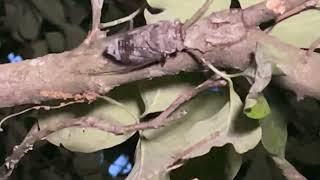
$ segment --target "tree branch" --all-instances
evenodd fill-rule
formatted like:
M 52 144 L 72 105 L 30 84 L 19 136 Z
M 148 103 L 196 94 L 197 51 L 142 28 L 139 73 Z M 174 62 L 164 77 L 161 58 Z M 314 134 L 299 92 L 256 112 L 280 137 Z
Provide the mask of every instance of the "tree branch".
M 154 129 L 165 125 L 172 121 L 173 121 L 178 119 L 185 114 L 177 112 L 173 116 L 172 114 L 176 109 L 189 100 L 194 97 L 201 92 L 211 87 L 220 87 L 226 85 L 226 81 L 214 79 L 209 79 L 195 88 L 184 93 L 180 96 L 163 112 L 156 118 L 150 121 L 126 126 L 113 124 L 107 121 L 103 121 L 99 119 L 92 117 L 85 117 L 77 119 L 72 119 L 65 121 L 55 122 L 45 127 L 46 128 L 39 129 L 38 124 L 34 125 L 20 145 L 14 147 L 12 154 L 6 158 L 5 162 L 0 168 L 0 180 L 5 180 L 10 176 L 20 160 L 28 151 L 32 150 L 34 145 L 37 141 L 45 139 L 49 135 L 55 132 L 65 128 L 74 127 L 79 127 L 86 128 L 90 127 L 102 130 L 103 131 L 117 135 L 128 133 L 140 130 L 150 129 Z
M 137 80 L 156 77 L 166 75 L 172 75 L 177 74 L 182 71 L 197 71 L 200 67 L 188 54 L 181 52 L 177 56 L 168 58 L 163 68 L 157 64 L 143 69 L 123 74 L 107 74 L 99 76 L 93 76 L 89 73 L 103 71 L 113 71 L 124 67 L 113 63 L 110 60 L 103 57 L 102 53 L 107 43 L 121 35 L 117 35 L 106 38 L 99 35 L 95 40 L 88 43 L 81 44 L 78 48 L 59 54 L 51 54 L 41 57 L 24 61 L 20 63 L 0 65 L 0 87 L 2 90 L 0 97 L 0 107 L 8 107 L 25 104 L 39 104 L 44 101 L 56 99 L 56 97 L 43 93 L 48 91 L 53 92 L 71 94 L 76 94 L 90 91 L 100 93 L 106 93 L 116 86 Z M 197 28 L 201 30 L 208 30 L 206 37 L 210 37 L 210 33 L 219 34 L 223 37 L 231 37 L 231 41 L 223 42 L 222 39 L 210 39 L 210 48 L 205 49 L 204 53 L 204 57 L 210 61 L 215 67 L 224 67 L 243 70 L 248 67 L 250 59 L 250 54 L 254 51 L 256 42 L 252 39 L 248 39 L 246 32 L 250 29 L 261 23 L 280 16 L 281 15 L 266 7 L 266 1 L 243 10 L 242 12 L 226 11 L 215 13 L 197 22 L 188 29 L 183 43 L 189 48 L 199 49 L 195 45 L 199 42 L 194 39 L 194 34 L 200 34 Z M 309 0 L 289 0 L 284 2 L 285 10 L 289 11 Z M 212 29 L 212 21 L 218 19 L 232 22 L 223 28 Z M 318 90 L 316 96 L 307 92 L 301 94 L 307 96 L 320 97 L 320 91 L 319 87 L 313 87 Z M 228 26 L 239 27 L 240 30 L 231 32 L 226 30 Z M 309 66 L 310 69 L 319 69 L 320 67 L 316 66 Z M 294 89 L 293 85 L 289 85 L 285 88 Z M 202 44 L 207 42 L 203 38 Z M 213 44 L 218 41 L 222 43 L 219 44 Z

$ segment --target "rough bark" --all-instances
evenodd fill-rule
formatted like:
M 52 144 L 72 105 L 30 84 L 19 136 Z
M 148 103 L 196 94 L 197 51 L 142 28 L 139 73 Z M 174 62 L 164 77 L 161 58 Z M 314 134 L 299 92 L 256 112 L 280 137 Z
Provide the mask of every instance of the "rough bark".
M 58 54 L 51 54 L 33 59 L 14 64 L 6 64 L 0 65 L 0 87 L 2 91 L 0 98 L 0 107 L 8 107 L 25 104 L 38 104 L 44 101 L 55 99 L 64 99 L 71 98 L 75 95 L 80 93 L 91 92 L 106 93 L 116 86 L 138 80 L 145 79 L 149 79 L 160 76 L 177 74 L 182 71 L 198 71 L 200 67 L 198 63 L 191 58 L 187 53 L 181 52 L 174 57 L 169 57 L 164 66 L 157 64 L 140 70 L 129 72 L 125 74 L 112 74 L 92 75 L 92 73 L 103 71 L 113 71 L 124 67 L 116 64 L 102 56 L 107 43 L 114 37 L 106 37 L 100 34 L 91 42 L 94 32 L 92 32 L 86 41 L 77 48 L 70 51 Z M 275 18 L 281 15 L 273 10 L 267 8 L 266 1 L 241 11 L 225 11 L 212 14 L 206 18 L 197 22 L 186 31 L 186 36 L 183 42 L 187 47 L 198 50 L 204 53 L 205 58 L 217 67 L 224 67 L 242 70 L 247 69 L 250 59 L 250 54 L 255 50 L 256 40 L 252 38 L 248 38 L 248 30 L 255 29 L 258 24 Z M 284 5 L 286 12 L 310 0 L 290 0 L 284 1 Z M 320 86 L 312 87 L 312 93 L 307 90 L 300 92 L 300 96 L 310 96 L 320 98 Z M 316 72 L 320 67 L 319 63 L 309 63 L 304 66 L 312 72 Z M 311 84 L 319 84 L 320 78 L 313 78 L 301 83 L 307 87 Z M 294 82 L 282 83 L 284 87 L 294 91 L 296 87 Z M 298 74 L 306 73 L 302 69 Z M 313 77 L 317 77 L 315 73 Z M 283 81 L 287 81 L 284 77 Z

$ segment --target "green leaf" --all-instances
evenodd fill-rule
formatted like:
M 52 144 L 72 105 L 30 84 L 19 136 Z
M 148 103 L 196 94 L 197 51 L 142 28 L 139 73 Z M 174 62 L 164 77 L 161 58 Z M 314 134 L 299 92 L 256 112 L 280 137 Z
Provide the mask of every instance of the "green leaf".
M 32 54 L 33 57 L 38 57 L 43 56 L 47 54 L 48 54 L 48 47 L 47 42 L 43 40 L 39 40 L 39 41 L 32 42 L 30 47 L 31 47 L 33 53 Z
M 272 110 L 270 115 L 261 120 L 260 123 L 262 130 L 262 140 L 261 140 L 264 147 L 267 151 L 273 155 L 276 155 L 280 157 L 284 157 L 285 156 L 287 137 L 287 119 L 286 119 L 288 114 L 287 105 L 282 102 L 281 101 L 281 97 L 275 95 L 276 92 L 270 93 L 273 91 L 268 90 L 268 97 L 270 104 Z
M 4 1 L 5 17 L 5 22 L 6 26 L 10 28 L 11 31 L 18 31 L 19 26 L 20 22 L 20 18 L 24 16 L 22 15 L 24 10 L 24 4 L 17 0 L 13 0 L 11 1 Z
M 201 179 L 210 179 L 229 180 L 234 179 L 240 168 L 242 163 L 242 159 L 240 154 L 236 153 L 232 145 L 227 145 L 220 148 L 213 148 L 208 154 L 195 158 L 188 160 L 186 164 L 170 173 L 171 177 L 171 180 L 192 179 L 196 178 Z
M 264 118 L 266 116 L 270 113 L 270 109 L 268 105 L 268 103 L 262 94 L 262 92 L 267 85 L 268 85 L 271 80 L 272 74 L 272 65 L 271 63 L 273 58 L 272 54 L 268 53 L 264 50 L 263 45 L 258 43 L 257 46 L 255 54 L 255 70 L 250 71 L 246 71 L 250 78 L 254 79 L 253 83 L 246 98 L 244 110 L 244 112 L 249 118 L 258 119 Z M 250 67 L 249 69 L 253 68 L 254 67 Z
M 65 37 L 65 42 L 66 50 L 69 50 L 74 48 L 78 46 L 82 43 L 85 38 L 87 34 L 80 26 L 76 25 L 66 24 L 62 24 L 61 27 L 63 29 Z
M 261 138 L 261 129 L 255 122 L 251 121 L 247 121 L 243 116 L 239 116 L 243 106 L 241 101 L 239 97 L 233 89 L 234 88 L 230 88 L 230 102 L 226 103 L 222 109 L 218 113 L 211 117 L 207 119 L 201 121 L 195 124 L 192 129 L 188 132 L 187 136 L 189 143 L 196 143 L 202 140 L 210 139 L 210 140 L 202 145 L 198 145 L 197 149 L 192 154 L 190 153 L 189 157 L 193 157 L 201 155 L 205 153 L 212 147 L 219 147 L 229 143 L 233 144 L 235 148 L 236 152 L 241 153 L 247 152 L 248 150 L 252 149 L 257 145 Z
M 194 73 L 188 75 L 170 76 L 153 79 L 152 81 L 146 80 L 139 82 L 139 87 L 143 101 L 145 105 L 145 110 L 143 116 L 150 113 L 159 112 L 164 110 L 180 95 L 184 92 L 190 89 L 195 87 L 195 82 L 200 82 L 199 79 L 202 75 Z
M 243 153 L 255 147 L 260 140 L 261 136 L 261 130 L 254 121 L 249 121 L 238 116 L 242 109 L 242 103 L 238 95 L 234 92 L 233 88 L 230 88 L 230 102 L 225 103 L 228 96 L 224 95 L 206 93 L 201 96 L 194 99 L 180 109 L 188 112 L 186 116 L 181 119 L 176 123 L 164 128 L 156 130 L 147 130 L 142 133 L 144 138 L 140 139 L 140 143 L 137 148 L 136 161 L 135 167 L 127 179 L 139 179 L 152 178 L 167 172 L 171 168 L 176 168 L 179 162 L 183 162 L 183 160 L 203 155 L 209 152 L 212 147 L 219 147 L 228 143 L 232 143 L 238 153 Z
M 210 117 L 220 110 L 226 101 L 227 96 L 226 94 L 222 94 L 206 92 L 196 97 L 178 110 L 186 110 L 188 113 L 176 123 L 172 123 L 166 127 L 154 130 L 147 130 L 142 132 L 143 139 L 142 137 L 137 146 L 137 148 L 135 165 L 127 180 L 143 179 L 160 179 L 160 177 L 165 177 L 169 166 L 173 164 L 178 159 L 183 157 L 183 152 L 195 146 L 195 144 L 189 142 L 188 132 L 193 125 L 199 121 Z
M 79 1 L 75 0 L 62 0 L 63 3 L 65 7 L 65 9 L 69 9 L 65 12 L 68 19 L 71 23 L 76 25 L 80 25 L 85 18 L 88 17 L 88 16 L 90 12 L 88 9 L 92 8 L 90 7 L 89 7 L 83 4 L 84 3 L 79 3 Z M 109 9 L 108 10 L 109 12 Z
M 23 38 L 28 40 L 32 40 L 36 39 L 39 33 L 42 22 L 42 17 L 35 13 L 38 13 L 30 7 L 27 9 L 26 9 L 24 13 L 20 19 L 19 27 L 19 31 Z
M 303 48 L 308 48 L 311 44 L 314 41 L 320 37 L 320 33 L 318 30 L 320 27 L 320 11 L 315 9 L 311 9 L 311 10 L 304 11 L 299 13 L 299 14 L 293 16 L 282 21 L 276 25 L 275 26 L 270 33 L 272 35 L 287 43 Z
M 262 92 L 265 87 L 270 83 L 272 75 L 272 67 L 271 63 L 274 58 L 272 54 L 266 51 L 265 50 L 262 44 L 258 43 L 257 42 L 257 47 L 255 53 L 255 57 L 256 69 L 254 78 L 254 82 L 249 91 L 250 94 L 255 95 Z
M 267 116 L 270 112 L 270 108 L 267 101 L 263 95 L 261 94 L 259 94 L 258 97 L 250 98 L 252 97 L 247 96 L 245 105 L 244 109 L 244 113 L 250 118 L 255 119 L 261 119 Z
M 149 24 L 154 23 L 163 20 L 168 20 L 172 21 L 178 19 L 183 22 L 189 18 L 204 4 L 205 0 L 187 0 L 189 1 L 181 0 L 147 0 L 148 3 L 151 7 L 156 8 L 163 9 L 163 12 L 156 14 L 152 14 L 148 11 L 146 9 L 144 13 L 147 24 Z M 205 15 L 209 15 L 213 12 L 226 9 L 229 9 L 230 4 L 230 0 L 214 0 Z
M 248 168 L 244 177 L 242 178 L 245 180 L 256 180 L 257 178 L 260 180 L 269 180 L 274 179 L 273 174 L 272 168 L 270 167 L 270 163 L 268 163 L 266 154 L 265 153 L 261 147 L 262 146 L 258 146 L 255 150 L 255 151 L 252 158 L 251 156 L 252 161 L 250 164 L 249 168 Z
M 88 153 L 115 146 L 127 140 L 135 132 L 118 136 L 93 128 L 85 128 L 69 127 L 71 128 L 66 128 L 49 135 L 47 139 L 52 143 L 58 146 L 61 144 L 66 148 L 72 151 Z M 50 124 L 62 121 L 67 121 L 73 118 L 77 118 L 85 116 L 97 117 L 101 120 L 122 125 L 127 125 L 137 123 L 135 118 L 124 109 L 116 105 L 110 104 L 104 101 L 98 101 L 90 105 L 82 104 L 67 107 L 62 110 L 50 111 L 50 113 L 46 112 L 44 116 L 40 119 L 40 128 L 50 127 Z M 140 116 L 140 110 L 137 102 L 138 94 L 132 86 L 125 86 L 114 90 L 110 95 L 111 97 L 115 98 L 120 102 L 124 104 L 127 110 L 137 116 Z
M 63 34 L 59 32 L 49 32 L 45 34 L 45 37 L 48 44 L 49 48 L 51 51 L 52 52 L 56 53 L 58 52 L 62 52 L 64 50 L 65 46 L 65 40 Z
M 38 0 L 31 0 L 31 1 L 33 4 L 39 11 L 42 16 L 52 23 L 58 25 L 62 24 L 66 22 L 65 17 L 63 6 L 60 0 L 52 0 L 48 1 Z

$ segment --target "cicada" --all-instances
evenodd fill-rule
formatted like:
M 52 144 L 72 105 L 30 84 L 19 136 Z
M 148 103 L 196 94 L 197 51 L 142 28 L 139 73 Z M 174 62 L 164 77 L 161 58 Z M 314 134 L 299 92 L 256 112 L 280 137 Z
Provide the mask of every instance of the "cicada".
M 177 20 L 175 21 L 161 21 L 155 24 L 151 24 L 140 28 L 135 29 L 120 35 L 112 36 L 112 39 L 107 39 L 107 46 L 103 52 L 103 56 L 106 57 L 114 62 L 119 64 L 124 65 L 129 69 L 137 69 L 141 67 L 162 61 L 173 54 L 184 49 L 183 38 L 182 23 Z

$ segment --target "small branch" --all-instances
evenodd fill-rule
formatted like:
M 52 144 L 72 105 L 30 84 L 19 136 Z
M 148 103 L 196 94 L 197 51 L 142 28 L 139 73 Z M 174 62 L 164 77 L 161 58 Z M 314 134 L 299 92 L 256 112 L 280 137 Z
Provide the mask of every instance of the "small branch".
M 78 119 L 73 119 L 65 121 L 57 122 L 45 128 L 39 130 L 37 125 L 34 125 L 20 145 L 14 147 L 12 154 L 6 158 L 5 162 L 0 168 L 0 180 L 5 180 L 10 176 L 20 160 L 27 152 L 33 149 L 33 146 L 36 141 L 42 140 L 52 133 L 64 129 L 64 128 L 75 127 L 88 128 L 86 127 L 96 128 L 106 132 L 118 135 L 135 131 L 140 130 L 159 128 L 167 123 L 175 120 L 180 118 L 186 113 L 177 113 L 173 116 L 169 117 L 176 109 L 189 100 L 201 92 L 211 87 L 220 87 L 226 85 L 226 82 L 222 80 L 209 79 L 192 90 L 187 92 L 180 96 L 162 113 L 158 117 L 151 121 L 127 126 L 117 125 L 104 121 L 98 119 L 93 117 L 86 117 Z
M 287 160 L 274 156 L 272 157 L 271 157 L 275 163 L 282 172 L 286 179 L 291 180 L 307 180 L 307 178 L 306 178 L 296 170 L 294 166 L 290 164 Z
M 4 131 L 3 130 L 2 127 L 1 127 L 4 122 L 9 119 L 28 112 L 32 110 L 37 110 L 41 109 L 48 110 L 57 109 L 70 105 L 78 103 L 82 103 L 86 101 L 83 100 L 76 100 L 78 101 L 65 102 L 67 103 L 63 102 L 56 106 L 48 106 L 46 105 L 36 106 L 29 108 L 26 109 L 16 113 L 12 114 L 9 115 L 4 118 L 0 121 L 0 132 Z
M 90 103 L 95 100 L 96 100 L 97 97 L 101 97 L 98 94 L 90 92 L 89 93 L 77 94 L 73 96 L 68 94 L 54 91 L 51 92 L 47 91 L 46 92 L 42 92 L 43 94 L 44 95 L 54 97 L 60 99 L 58 98 L 70 99 L 70 98 L 74 99 L 74 100 L 67 102 L 62 102 L 58 105 L 55 106 L 43 105 L 31 107 L 16 113 L 12 114 L 9 115 L 3 118 L 0 122 L 0 132 L 4 130 L 1 127 L 4 122 L 9 119 L 28 112 L 32 110 L 37 110 L 41 109 L 48 110 L 58 109 L 64 107 L 74 104 L 87 102 Z
M 132 125 L 126 126 L 127 130 L 130 131 L 140 129 L 138 130 L 149 129 L 156 129 L 165 125 L 169 122 L 177 119 L 175 118 L 169 118 L 180 106 L 188 101 L 197 95 L 201 92 L 208 89 L 212 87 L 221 87 L 226 85 L 226 82 L 223 80 L 219 80 L 211 78 L 207 80 L 195 88 L 191 90 L 187 91 L 181 95 L 167 108 L 157 117 L 154 119 L 150 121 L 141 123 L 136 125 Z M 183 115 L 186 112 L 182 112 Z
M 87 37 L 83 43 L 87 45 L 94 41 L 94 40 L 99 38 L 100 35 L 104 35 L 105 33 L 101 31 L 100 32 L 99 24 L 100 26 L 101 12 L 103 5 L 104 0 L 91 0 L 92 12 L 92 27 L 90 32 L 89 32 Z
M 107 132 L 116 132 L 119 128 L 116 126 L 109 124 L 104 123 L 102 124 L 98 119 L 92 118 L 88 117 L 90 118 L 73 119 L 66 121 L 56 122 L 50 126 L 46 128 L 42 129 L 39 130 L 37 125 L 34 125 L 32 129 L 29 132 L 21 144 L 14 147 L 13 150 L 12 154 L 6 158 L 5 162 L 0 168 L 0 180 L 4 180 L 8 178 L 12 173 L 14 169 L 17 165 L 21 158 L 28 152 L 33 149 L 34 143 L 37 141 L 45 139 L 50 134 L 62 129 L 70 127 L 92 127 L 97 128 L 103 130 Z
M 318 1 L 319 0 L 309 0 L 305 2 L 298 6 L 297 6 L 294 8 L 290 10 L 285 12 L 285 13 L 281 15 L 276 18 L 276 23 L 277 23 L 285 19 L 301 12 L 305 10 L 316 6 Z
M 101 12 L 103 5 L 104 0 L 91 0 L 92 10 L 92 31 L 98 30 L 99 28 L 100 21 L 101 17 Z
M 189 19 L 188 18 L 184 24 L 183 24 L 182 28 L 184 31 L 188 28 L 203 16 L 209 8 L 213 1 L 214 0 L 206 0 L 204 4 L 202 5 L 200 9 L 198 9 L 196 13 Z
M 181 152 L 177 154 L 172 158 L 174 158 L 170 165 L 168 166 L 167 167 L 166 171 L 168 172 L 173 170 L 183 165 L 183 161 L 189 158 L 191 154 L 202 146 L 204 146 L 209 143 L 215 140 L 219 137 L 220 133 L 219 131 L 216 132 L 211 134 L 207 137 L 203 139 L 202 139 L 196 143 L 185 149 Z

